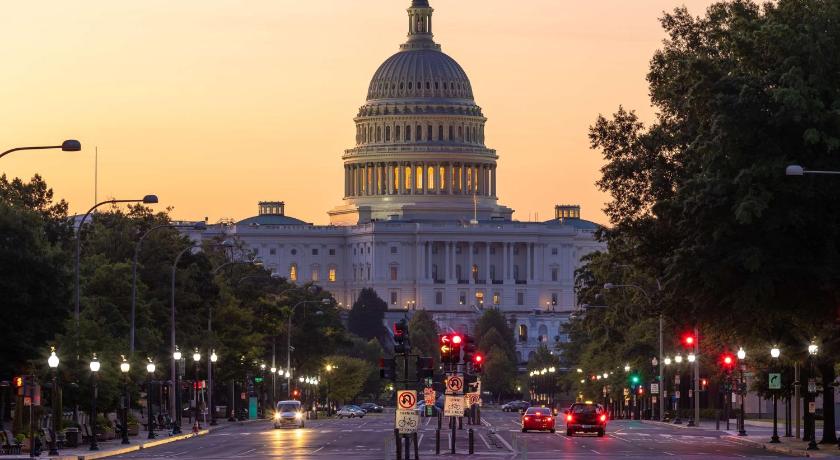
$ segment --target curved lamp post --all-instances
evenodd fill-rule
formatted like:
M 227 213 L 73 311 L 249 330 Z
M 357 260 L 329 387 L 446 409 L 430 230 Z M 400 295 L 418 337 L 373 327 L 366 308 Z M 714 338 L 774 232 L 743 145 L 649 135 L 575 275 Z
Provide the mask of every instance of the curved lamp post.
M 201 355 L 198 348 L 196 348 L 192 356 L 194 363 L 194 407 L 195 423 L 199 430 L 201 426 L 199 419 L 199 406 L 198 402 L 199 396 L 199 388 L 198 384 L 199 378 L 199 368 L 201 357 Z
M 172 434 L 181 434 L 181 412 L 180 391 L 178 362 L 182 359 L 182 354 L 177 345 L 175 345 L 172 355 L 172 361 L 173 389 L 172 394 L 170 397 L 170 402 L 172 402 Z M 174 334 L 174 322 L 173 324 L 173 336 Z
M 291 399 L 291 379 L 289 370 L 291 369 L 290 355 L 293 349 L 291 345 L 291 333 L 292 319 L 297 308 L 302 305 L 313 304 L 319 303 L 323 305 L 329 305 L 331 301 L 329 298 L 324 298 L 319 301 L 317 300 L 311 300 L 299 302 L 293 306 L 289 314 L 287 332 L 287 366 L 286 371 L 288 398 Z
M 806 450 L 819 450 L 816 442 L 815 413 L 811 412 L 809 407 L 808 411 L 810 420 L 809 426 L 810 430 L 809 443 Z M 814 378 L 814 361 L 819 351 L 818 345 L 813 341 L 808 345 L 809 363 L 810 370 L 809 373 L 809 380 Z M 816 397 L 816 387 L 815 380 L 813 386 L 810 381 L 808 382 L 808 390 L 810 397 L 809 399 Z M 811 403 L 809 400 L 809 406 Z
M 777 391 L 771 388 L 773 399 L 773 433 L 771 437 L 770 443 L 780 443 L 778 432 L 777 405 Z M 780 355 L 780 350 L 777 346 L 773 346 L 770 351 L 770 354 L 773 362 L 772 366 L 775 370 L 776 364 Z
M 91 418 L 92 433 L 90 443 L 89 450 L 94 451 L 100 450 L 97 443 L 97 412 L 96 405 L 98 394 L 98 374 L 101 366 L 94 352 L 93 358 L 89 365 L 90 370 L 92 374 L 92 385 L 93 391 L 92 395 Z
M 217 425 L 215 417 L 215 409 L 213 403 L 212 369 L 213 365 L 217 362 L 218 356 L 215 351 L 216 350 L 211 350 L 211 353 L 209 357 L 208 368 L 208 404 L 211 418 L 210 425 L 213 426 Z
M 51 353 L 48 359 L 48 365 L 51 371 L 52 384 L 51 395 L 51 404 L 52 432 L 50 437 L 49 450 L 48 456 L 55 456 L 59 455 L 56 442 L 56 436 L 58 431 L 57 420 L 60 415 L 56 412 L 57 404 L 57 395 L 58 397 L 56 371 L 60 361 L 55 352 L 55 348 L 51 346 Z M 4 416 L 6 414 L 0 414 L 0 417 Z
M 0 153 L 0 158 L 8 154 L 16 151 L 27 150 L 59 149 L 63 151 L 70 152 L 81 151 L 81 145 L 79 141 L 70 139 L 71 140 L 65 140 L 61 145 L 53 146 L 43 146 L 23 147 L 13 148 Z

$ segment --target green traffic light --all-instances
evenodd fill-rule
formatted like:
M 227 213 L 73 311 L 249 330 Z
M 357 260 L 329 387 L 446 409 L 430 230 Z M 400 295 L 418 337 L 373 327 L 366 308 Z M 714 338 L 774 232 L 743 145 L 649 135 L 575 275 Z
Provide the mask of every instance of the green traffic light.
M 639 383 L 639 376 L 635 375 L 634 374 L 631 378 L 632 383 L 637 384 L 635 383 Z

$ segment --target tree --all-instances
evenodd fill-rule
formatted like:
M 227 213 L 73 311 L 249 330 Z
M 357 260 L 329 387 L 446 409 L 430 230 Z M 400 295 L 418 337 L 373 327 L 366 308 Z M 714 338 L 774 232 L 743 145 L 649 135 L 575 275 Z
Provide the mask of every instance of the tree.
M 383 325 L 384 314 L 388 308 L 386 302 L 379 297 L 374 289 L 370 288 L 365 288 L 361 290 L 357 299 L 352 306 L 349 314 L 348 323 L 349 332 L 368 340 L 374 338 L 383 338 L 387 333 Z
M 424 310 L 419 310 L 414 313 L 409 322 L 409 340 L 411 344 L 413 352 L 426 357 L 438 357 L 438 327 L 431 314 Z
M 379 375 L 378 365 L 378 361 L 382 354 L 383 350 L 379 343 L 376 339 L 372 339 L 366 342 L 359 337 L 351 336 L 349 340 L 351 346 L 339 348 L 337 354 L 361 359 L 370 364 L 370 371 L 364 384 L 361 393 L 372 399 L 376 399 L 381 393 L 383 389 L 384 383 Z M 329 364 L 334 364 L 327 360 L 324 365 Z M 332 372 L 340 372 L 340 370 Z
M 482 378 L 482 388 L 494 394 L 497 401 L 501 398 L 502 394 L 509 393 L 513 390 L 516 363 L 509 359 L 508 355 L 505 351 L 498 347 L 494 346 L 486 355 L 486 362 L 484 366 Z
M 334 355 L 325 357 L 324 361 L 332 364 L 337 367 L 337 370 L 326 374 L 323 378 L 325 384 L 329 386 L 330 399 L 341 403 L 353 399 L 359 395 L 368 377 L 372 370 L 373 366 L 362 359 L 341 355 Z
M 496 345 L 507 354 L 509 361 L 516 363 L 515 344 L 513 332 L 503 314 L 496 308 L 486 309 L 476 324 L 474 331 L 474 335 L 480 350 L 488 354 L 492 345 Z M 492 330 L 496 332 L 487 340 L 485 336 L 492 333 Z

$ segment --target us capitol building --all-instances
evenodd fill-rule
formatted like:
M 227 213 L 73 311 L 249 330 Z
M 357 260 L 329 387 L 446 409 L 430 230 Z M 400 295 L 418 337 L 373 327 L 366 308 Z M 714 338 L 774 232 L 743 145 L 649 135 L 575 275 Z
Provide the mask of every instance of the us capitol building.
M 544 222 L 520 222 L 512 219 L 513 210 L 498 202 L 497 153 L 485 145 L 485 116 L 475 101 L 469 79 L 461 66 L 432 39 L 432 9 L 427 0 L 414 0 L 408 10 L 409 28 L 407 41 L 377 69 L 368 87 L 367 100 L 354 119 L 356 127 L 355 146 L 344 151 L 344 202 L 329 212 L 330 226 L 313 225 L 286 215 L 283 201 L 259 202 L 259 215 L 239 221 L 213 225 L 196 238 L 212 238 L 223 234 L 236 237 L 262 259 L 266 267 L 296 283 L 313 282 L 332 292 L 337 300 L 349 308 L 362 288 L 371 287 L 390 305 L 389 320 L 419 308 L 431 312 L 442 329 L 470 330 L 483 308 L 500 308 L 512 323 L 521 364 L 544 342 L 550 349 L 555 341 L 564 340 L 560 327 L 575 308 L 574 273 L 582 256 L 605 247 L 593 238 L 597 225 L 581 218 L 579 205 L 556 205 L 554 219 Z

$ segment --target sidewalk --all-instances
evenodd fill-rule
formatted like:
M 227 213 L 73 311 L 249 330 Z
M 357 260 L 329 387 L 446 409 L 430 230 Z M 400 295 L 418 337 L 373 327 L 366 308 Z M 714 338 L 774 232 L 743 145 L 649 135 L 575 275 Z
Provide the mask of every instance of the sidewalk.
M 122 445 L 119 436 L 113 440 L 98 443 L 99 451 L 90 451 L 86 444 L 76 448 L 59 449 L 59 456 L 47 456 L 48 446 L 44 446 L 40 458 L 55 460 L 89 460 L 105 458 L 128 453 L 190 438 L 207 435 L 212 432 L 243 424 L 261 421 L 266 421 L 266 419 L 249 420 L 230 422 L 225 419 L 217 419 L 217 426 L 202 425 L 202 429 L 195 433 L 191 432 L 191 427 L 185 425 L 182 427 L 183 433 L 176 436 L 168 436 L 167 430 L 155 431 L 156 439 L 148 440 L 148 431 L 140 431 L 139 435 L 128 438 L 131 443 L 127 445 Z M 1 459 L 30 459 L 28 453 L 13 456 L 3 455 Z
M 708 431 L 717 431 L 725 434 L 719 437 L 729 441 L 761 448 L 771 452 L 779 453 L 802 457 L 825 458 L 840 458 L 840 450 L 837 443 L 818 445 L 818 451 L 807 451 L 808 442 L 793 438 L 787 438 L 783 436 L 784 432 L 783 427 L 779 426 L 780 443 L 770 443 L 772 423 L 768 424 L 764 421 L 745 421 L 746 427 L 760 428 L 761 434 L 749 434 L 750 430 L 748 428 L 748 436 L 738 436 L 737 430 L 725 430 L 725 421 L 721 425 L 720 431 L 715 429 L 716 425 L 714 420 L 702 420 L 700 426 L 694 427 L 688 427 L 685 423 L 681 425 L 649 420 L 642 420 L 643 423 L 668 426 L 672 428 L 691 429 L 698 429 Z M 817 430 L 817 439 L 821 438 L 821 430 Z M 733 420 L 731 427 L 736 426 Z

